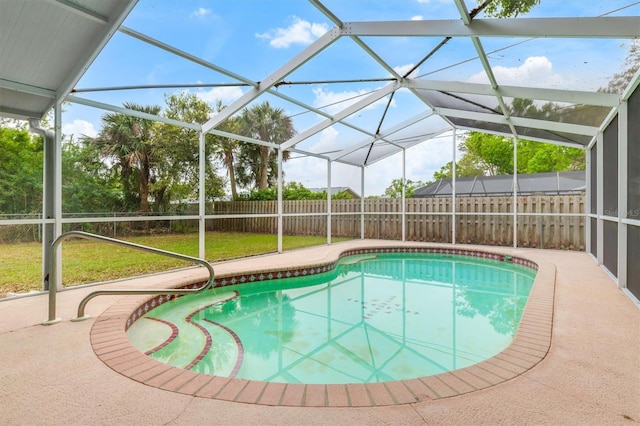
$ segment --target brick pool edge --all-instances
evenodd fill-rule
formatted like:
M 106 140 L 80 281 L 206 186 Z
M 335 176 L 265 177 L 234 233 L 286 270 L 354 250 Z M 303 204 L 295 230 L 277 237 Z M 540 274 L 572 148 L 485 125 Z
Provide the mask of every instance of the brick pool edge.
M 340 258 L 351 255 L 386 252 L 395 253 L 436 253 L 483 257 L 520 264 L 538 270 L 517 331 L 511 344 L 498 354 L 472 366 L 450 372 L 407 380 L 366 384 L 348 384 L 312 385 L 265 382 L 200 374 L 167 365 L 148 357 L 133 346 L 126 335 L 126 329 L 144 310 L 154 298 L 148 296 L 121 298 L 94 321 L 90 335 L 91 345 L 98 358 L 115 371 L 138 382 L 164 390 L 200 397 L 244 403 L 278 406 L 349 407 L 368 407 L 405 404 L 451 397 L 491 387 L 512 379 L 528 371 L 545 358 L 551 342 L 555 285 L 555 265 L 525 256 L 508 255 L 503 252 L 452 247 L 410 246 L 387 246 L 350 249 L 335 252 L 335 258 L 321 264 L 298 265 L 278 270 L 263 270 L 216 277 L 216 287 L 286 277 L 325 272 L 332 269 Z M 198 285 L 201 279 L 183 283 L 182 287 Z

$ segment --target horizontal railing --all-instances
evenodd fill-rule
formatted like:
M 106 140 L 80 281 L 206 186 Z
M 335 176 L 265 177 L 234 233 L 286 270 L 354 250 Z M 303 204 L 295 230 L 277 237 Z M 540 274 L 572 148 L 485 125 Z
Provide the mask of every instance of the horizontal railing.
M 183 295 L 202 292 L 201 291 L 214 287 L 214 268 L 205 260 L 159 249 L 80 231 L 71 231 L 61 235 L 52 243 L 51 247 L 52 253 L 49 268 L 49 313 L 48 320 L 42 324 L 54 324 L 60 320 L 56 318 L 57 270 L 57 257 L 58 247 L 64 240 L 75 237 L 80 238 L 99 241 L 174 258 L 198 264 L 207 268 L 209 275 L 208 281 L 200 287 L 193 289 L 122 289 L 100 290 L 92 292 L 83 298 L 79 305 L 77 318 L 72 319 L 76 321 L 88 318 L 84 313 L 87 303 L 95 297 L 102 295 L 135 295 L 146 294 L 153 295 L 157 294 L 178 295 Z

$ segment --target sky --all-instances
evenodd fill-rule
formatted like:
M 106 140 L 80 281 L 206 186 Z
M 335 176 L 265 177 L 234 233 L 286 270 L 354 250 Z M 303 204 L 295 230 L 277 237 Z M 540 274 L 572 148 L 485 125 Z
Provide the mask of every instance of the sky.
M 207 0 L 140 0 L 123 25 L 252 81 L 260 81 L 284 65 L 334 26 L 331 21 L 310 3 L 300 0 Z M 213 104 L 218 100 L 229 105 L 249 89 L 244 86 L 204 88 L 159 88 L 128 90 L 94 90 L 114 87 L 171 84 L 225 84 L 238 82 L 232 78 L 118 32 L 111 39 L 76 86 L 77 96 L 118 106 L 126 102 L 164 106 L 165 94 L 188 91 Z M 551 39 L 518 39 L 484 38 L 482 42 L 498 84 L 573 90 L 594 90 L 606 86 L 612 75 L 620 70 L 627 53 L 627 40 Z M 285 80 L 310 83 L 277 88 L 284 94 L 300 99 L 308 105 L 334 113 L 387 83 L 380 80 L 346 84 L 335 80 L 388 78 L 390 74 L 349 38 L 341 38 L 289 76 Z M 324 0 L 323 4 L 343 21 L 459 19 L 459 14 L 452 0 Z M 488 81 L 469 38 L 452 40 L 418 68 L 412 75 L 420 78 L 480 83 Z M 590 2 L 582 0 L 543 0 L 527 17 L 571 17 L 640 15 L 640 2 L 616 0 Z M 408 71 L 441 40 L 412 37 L 362 37 L 363 41 L 396 71 Z M 406 150 L 405 177 L 414 181 L 430 181 L 434 172 L 453 159 L 452 131 Z M 286 182 L 299 182 L 310 188 L 327 186 L 327 160 L 294 155 L 283 167 Z M 393 179 L 402 178 L 402 155 L 398 154 L 365 167 L 365 196 L 382 195 Z M 63 134 L 95 136 L 101 129 L 102 110 L 70 103 L 63 114 Z M 363 140 L 363 136 L 345 126 L 333 126 L 300 143 L 298 148 L 326 152 L 346 147 Z M 383 130 L 415 114 L 425 104 L 418 104 L 406 89 L 398 91 L 385 116 Z M 296 130 L 302 132 L 323 118 L 272 95 L 263 95 L 258 101 L 267 100 L 291 116 Z M 331 170 L 331 186 L 348 186 L 361 194 L 361 168 L 333 162 Z M 373 131 L 380 122 L 387 102 L 383 98 L 351 118 L 351 123 Z M 446 131 L 449 125 L 435 118 L 425 123 L 430 133 Z M 476 5 L 475 0 L 465 0 L 469 9 Z

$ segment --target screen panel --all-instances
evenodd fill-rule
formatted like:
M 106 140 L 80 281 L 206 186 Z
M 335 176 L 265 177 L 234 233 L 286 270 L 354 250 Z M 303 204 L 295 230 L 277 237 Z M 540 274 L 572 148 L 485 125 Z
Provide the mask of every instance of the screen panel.
M 627 267 L 627 288 L 636 298 L 640 299 L 640 262 L 635 260 L 640 259 L 640 227 L 629 225 L 627 229 L 627 260 L 628 258 Z
M 597 181 L 598 183 L 597 164 L 598 159 L 597 152 L 597 142 L 591 149 L 590 175 L 590 213 L 597 214 Z
M 617 268 L 618 256 L 618 225 L 616 222 L 604 221 L 603 238 L 603 264 L 616 278 L 618 274 Z
M 590 218 L 591 237 L 591 241 L 590 252 L 594 257 L 597 257 L 597 247 L 598 243 L 597 228 L 597 219 L 593 218 Z
M 606 216 L 618 216 L 618 124 L 618 117 L 616 116 L 604 131 L 603 136 L 603 181 L 603 214 Z
M 640 166 L 640 135 L 640 90 L 637 88 L 628 101 L 628 165 L 627 180 L 628 186 L 627 190 L 628 196 L 628 208 L 627 217 L 631 219 L 640 220 Z

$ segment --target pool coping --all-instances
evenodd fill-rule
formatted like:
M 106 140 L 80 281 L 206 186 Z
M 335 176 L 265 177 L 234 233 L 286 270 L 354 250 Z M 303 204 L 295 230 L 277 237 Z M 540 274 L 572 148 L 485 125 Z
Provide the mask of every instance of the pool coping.
M 231 378 L 198 373 L 164 364 L 149 357 L 134 347 L 125 333 L 127 325 L 152 297 L 148 296 L 122 298 L 96 319 L 90 331 L 91 346 L 98 358 L 113 370 L 135 381 L 164 390 L 198 397 L 245 403 L 276 406 L 319 407 L 371 407 L 406 404 L 452 397 L 492 387 L 513 379 L 530 370 L 545 358 L 551 345 L 556 270 L 553 264 L 521 255 L 508 255 L 507 251 L 421 245 L 405 245 L 397 247 L 389 246 L 337 249 L 331 258 L 321 264 L 301 264 L 285 268 L 248 271 L 241 276 L 255 276 L 281 271 L 300 271 L 335 264 L 340 258 L 348 255 L 370 253 L 374 250 L 391 250 L 430 249 L 438 253 L 463 254 L 481 257 L 489 256 L 516 263 L 524 261 L 537 266 L 538 271 L 514 339 L 508 347 L 493 357 L 468 367 L 441 374 L 406 380 L 366 384 L 288 384 Z M 194 278 L 189 282 L 184 281 L 174 286 L 196 285 L 203 280 Z M 227 274 L 215 278 L 219 281 L 239 274 Z

